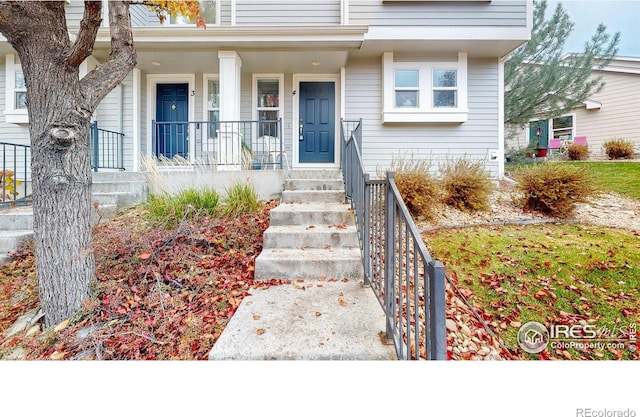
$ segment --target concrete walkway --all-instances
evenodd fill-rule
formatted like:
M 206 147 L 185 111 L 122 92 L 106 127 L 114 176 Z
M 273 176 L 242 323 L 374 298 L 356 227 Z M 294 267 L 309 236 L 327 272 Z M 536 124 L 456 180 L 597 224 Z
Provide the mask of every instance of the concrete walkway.
M 339 170 L 325 171 L 289 171 L 281 204 L 271 211 L 271 224 L 265 233 L 263 251 L 256 260 L 256 280 L 287 279 L 291 283 L 253 290 L 243 301 L 210 352 L 209 360 L 397 360 L 393 345 L 383 343 L 382 335 L 385 328 L 384 313 L 372 289 L 363 285 L 362 262 L 358 246 L 353 214 L 345 202 Z

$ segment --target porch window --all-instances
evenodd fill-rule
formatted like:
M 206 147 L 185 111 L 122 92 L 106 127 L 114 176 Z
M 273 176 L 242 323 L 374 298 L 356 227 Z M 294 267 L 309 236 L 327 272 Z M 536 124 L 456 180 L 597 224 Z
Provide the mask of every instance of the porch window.
M 219 8 L 219 2 L 214 0 L 200 0 L 201 10 L 201 15 L 205 20 L 207 25 L 214 25 L 218 24 Z M 194 19 L 190 19 L 184 16 L 180 15 L 175 17 L 171 16 L 167 20 L 168 24 L 173 25 L 195 25 L 196 23 Z
M 281 101 L 283 85 L 283 79 L 282 75 L 266 76 L 255 75 L 254 80 L 254 92 L 255 114 L 259 122 L 257 136 L 270 136 L 277 137 L 278 133 L 277 129 L 278 125 L 277 121 L 281 116 L 282 108 Z
M 388 52 L 383 55 L 383 80 L 384 84 L 383 99 L 383 123 L 461 123 L 466 121 L 468 113 L 467 102 L 467 53 L 458 53 L 456 58 L 452 57 L 449 62 L 413 61 L 394 60 L 394 53 Z
M 29 122 L 28 118 L 26 98 L 26 86 L 24 78 L 24 74 L 21 67 L 19 57 L 13 54 L 7 54 L 5 57 L 5 119 L 7 123 L 23 123 L 25 124 Z
M 209 127 L 208 137 L 213 138 L 217 137 L 218 124 L 219 120 L 219 79 L 208 79 L 207 82 L 207 119 L 209 123 L 208 125 Z

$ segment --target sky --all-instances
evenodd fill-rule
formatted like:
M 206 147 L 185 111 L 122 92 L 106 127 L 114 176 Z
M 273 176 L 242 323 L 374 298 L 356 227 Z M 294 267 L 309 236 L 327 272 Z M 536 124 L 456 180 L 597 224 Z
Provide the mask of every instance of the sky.
M 618 56 L 630 56 L 640 58 L 640 12 L 640 0 L 571 0 L 555 1 L 548 0 L 547 12 L 549 16 L 553 11 L 559 2 L 567 12 L 571 20 L 575 25 L 565 45 L 565 52 L 582 52 L 584 44 L 596 31 L 597 26 L 602 22 L 607 28 L 607 33 L 613 35 L 616 31 L 621 33 Z

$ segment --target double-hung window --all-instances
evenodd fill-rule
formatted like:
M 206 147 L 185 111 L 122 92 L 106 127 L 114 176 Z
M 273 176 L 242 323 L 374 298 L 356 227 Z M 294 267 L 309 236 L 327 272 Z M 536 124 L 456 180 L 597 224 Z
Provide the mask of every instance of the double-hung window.
M 28 123 L 28 119 L 26 95 L 26 86 L 24 76 L 19 59 L 15 54 L 6 54 L 5 59 L 5 119 L 7 123 Z
M 402 60 L 394 61 L 394 53 L 384 53 L 383 58 L 383 77 L 384 81 L 383 104 L 383 123 L 461 123 L 466 121 L 468 113 L 467 102 L 467 58 L 466 53 L 458 53 L 456 58 L 446 62 L 433 62 L 428 60 L 407 62 Z
M 205 118 L 208 122 L 208 138 L 216 138 L 219 127 L 219 121 L 220 90 L 219 79 L 217 75 L 205 75 L 204 79 L 205 91 Z
M 268 74 L 264 75 L 256 74 L 254 77 L 253 89 L 254 103 L 254 116 L 258 122 L 258 136 L 267 136 L 278 137 L 278 121 L 282 116 L 282 105 L 281 98 L 283 95 L 283 74 Z

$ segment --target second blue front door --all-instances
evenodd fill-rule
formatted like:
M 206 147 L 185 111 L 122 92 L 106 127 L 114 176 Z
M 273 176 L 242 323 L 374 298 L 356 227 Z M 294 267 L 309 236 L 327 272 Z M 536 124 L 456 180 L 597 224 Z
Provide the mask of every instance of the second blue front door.
M 188 113 L 188 84 L 158 84 L 156 90 L 156 136 L 154 149 L 156 156 L 161 157 L 172 158 L 177 155 L 187 158 L 188 154 Z
M 299 163 L 335 163 L 335 82 L 300 82 L 299 111 Z

